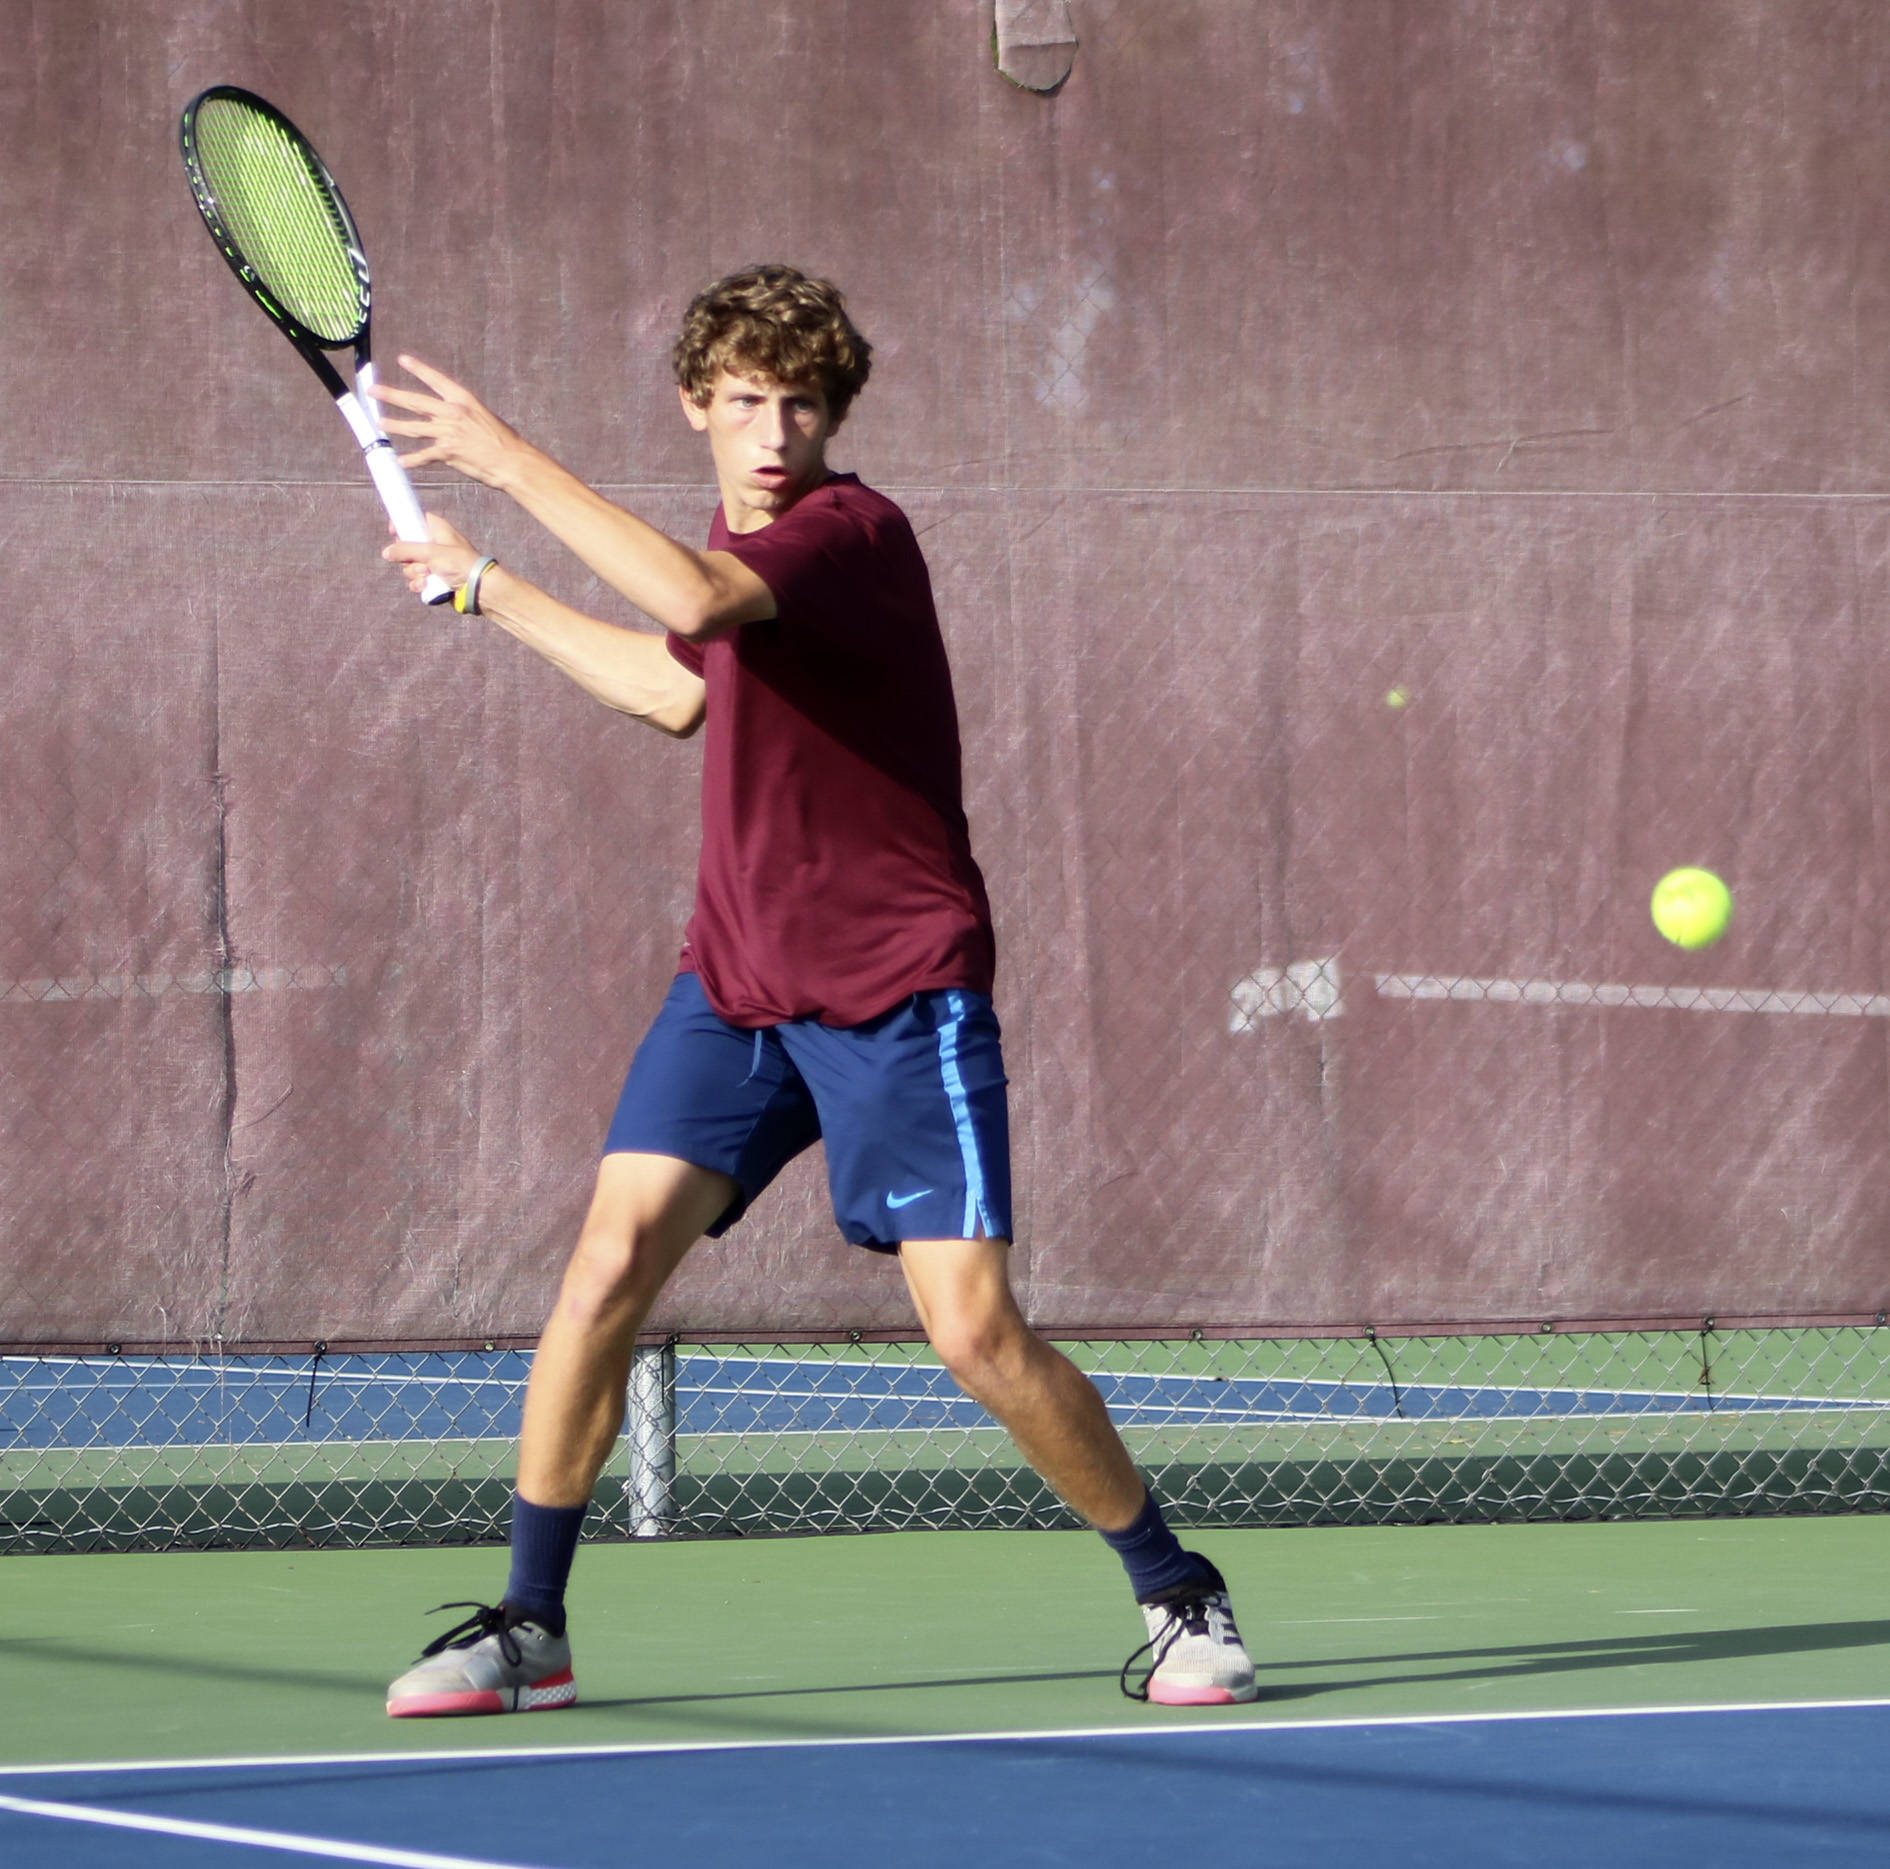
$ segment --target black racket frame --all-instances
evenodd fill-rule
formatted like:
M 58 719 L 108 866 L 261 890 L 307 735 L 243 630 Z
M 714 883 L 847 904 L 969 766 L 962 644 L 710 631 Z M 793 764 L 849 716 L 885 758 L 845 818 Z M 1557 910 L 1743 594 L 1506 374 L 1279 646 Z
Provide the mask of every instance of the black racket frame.
M 330 170 L 307 137 L 275 105 L 242 87 L 220 84 L 201 91 L 183 110 L 179 127 L 180 148 L 197 207 L 218 249 L 244 289 L 280 329 L 338 399 L 348 388 L 326 353 L 352 348 L 357 372 L 371 361 L 371 286 L 368 264 L 358 226 Z M 359 286 L 360 320 L 354 333 L 328 340 L 310 330 L 276 302 L 223 220 L 221 207 L 202 170 L 195 137 L 196 118 L 202 105 L 213 98 L 237 102 L 272 119 L 298 147 L 329 197 L 344 233 L 348 259 Z

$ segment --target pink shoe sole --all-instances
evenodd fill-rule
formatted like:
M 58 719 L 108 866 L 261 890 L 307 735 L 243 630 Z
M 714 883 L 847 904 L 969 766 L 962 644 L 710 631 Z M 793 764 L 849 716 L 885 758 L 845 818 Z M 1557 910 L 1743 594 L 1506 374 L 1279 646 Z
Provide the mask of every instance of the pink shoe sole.
M 387 1702 L 386 1712 L 391 1717 L 442 1717 L 554 1710 L 576 1704 L 577 1696 L 574 1675 L 568 1670 L 514 1691 L 510 1697 L 496 1689 L 468 1693 L 411 1695 Z
M 1240 1691 L 1217 1687 L 1200 1687 L 1180 1686 L 1151 1682 L 1147 1696 L 1151 1703 L 1172 1706 L 1228 1705 L 1251 1701 L 1257 1697 L 1257 1685 Z

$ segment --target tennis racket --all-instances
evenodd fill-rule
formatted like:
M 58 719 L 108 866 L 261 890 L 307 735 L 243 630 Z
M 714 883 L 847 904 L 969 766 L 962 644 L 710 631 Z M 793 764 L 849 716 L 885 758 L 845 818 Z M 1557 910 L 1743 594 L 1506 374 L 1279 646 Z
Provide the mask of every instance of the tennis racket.
M 308 140 L 272 105 L 242 88 L 215 85 L 192 100 L 181 115 L 180 144 L 196 203 L 219 250 L 250 296 L 277 325 L 327 388 L 361 448 L 374 484 L 400 539 L 424 543 L 429 537 L 421 506 L 373 407 L 369 268 L 357 226 L 330 172 Z M 327 352 L 352 348 L 354 388 L 347 387 Z M 440 604 L 453 594 L 444 580 L 430 576 L 421 595 L 428 604 Z

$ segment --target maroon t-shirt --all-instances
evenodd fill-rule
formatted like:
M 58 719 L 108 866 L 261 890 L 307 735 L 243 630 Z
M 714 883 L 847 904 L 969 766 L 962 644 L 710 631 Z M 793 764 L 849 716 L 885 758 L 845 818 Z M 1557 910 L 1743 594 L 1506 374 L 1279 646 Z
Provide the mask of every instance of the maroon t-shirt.
M 708 548 L 733 554 L 767 583 L 779 614 L 698 644 L 670 635 L 669 652 L 708 683 L 698 896 L 680 963 L 699 974 L 711 1005 L 727 1021 L 747 1028 L 807 1017 L 831 1025 L 859 1025 L 918 991 L 954 986 L 990 992 L 995 949 L 985 885 L 971 852 L 961 793 L 961 751 L 954 695 L 925 562 L 901 509 L 850 475 L 835 475 L 761 530 L 732 535 L 718 504 Z

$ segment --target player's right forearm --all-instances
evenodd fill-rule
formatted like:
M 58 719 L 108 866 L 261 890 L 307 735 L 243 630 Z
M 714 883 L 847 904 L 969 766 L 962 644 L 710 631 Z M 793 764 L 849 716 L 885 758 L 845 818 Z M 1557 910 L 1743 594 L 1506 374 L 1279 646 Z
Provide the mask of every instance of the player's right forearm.
M 702 723 L 705 685 L 672 657 L 662 636 L 593 618 L 564 604 L 528 581 L 495 565 L 479 584 L 479 610 L 610 708 L 633 716 L 674 737 L 688 737 Z

